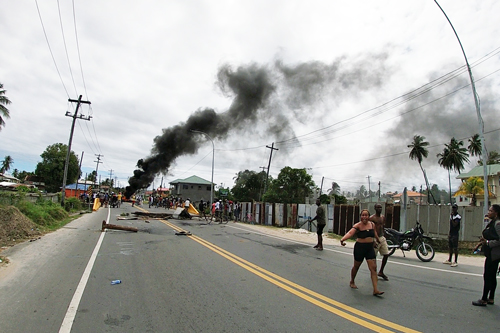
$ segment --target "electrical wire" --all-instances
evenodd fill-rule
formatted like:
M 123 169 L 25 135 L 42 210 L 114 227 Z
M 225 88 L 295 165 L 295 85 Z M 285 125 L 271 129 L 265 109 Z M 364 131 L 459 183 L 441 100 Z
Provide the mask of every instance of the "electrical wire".
M 68 64 L 69 71 L 70 73 L 75 91 L 76 96 L 78 96 L 78 94 L 72 71 L 72 70 L 68 53 L 66 42 L 63 25 L 61 13 L 60 8 L 59 0 L 57 0 L 58 12 L 59 16 L 60 26 L 62 34 L 63 44 L 65 49 L 66 57 Z
M 81 59 L 81 55 L 79 45 L 79 41 L 78 37 L 76 21 L 75 2 L 76 1 L 72 0 L 74 28 L 78 57 L 79 58 L 80 70 L 82 78 L 84 89 L 86 96 L 86 97 L 88 101 L 88 96 L 85 79 L 83 71 L 83 68 Z
M 45 27 L 43 23 L 42 17 L 40 11 L 37 0 L 35 0 L 35 2 L 42 27 L 43 32 L 49 49 L 52 59 L 61 82 L 68 98 L 69 99 L 70 97 L 63 80 L 61 74 L 59 70 L 53 53 L 49 42 L 48 37 L 46 33 Z

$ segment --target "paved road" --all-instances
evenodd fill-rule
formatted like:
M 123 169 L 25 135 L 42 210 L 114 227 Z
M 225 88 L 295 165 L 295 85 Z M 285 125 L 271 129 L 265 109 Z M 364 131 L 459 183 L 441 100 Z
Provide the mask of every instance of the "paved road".
M 209 225 L 199 220 L 116 220 L 118 214 L 138 210 L 125 203 L 120 209 L 102 209 L 72 222 L 62 229 L 35 242 L 19 245 L 3 253 L 11 259 L 10 267 L 0 269 L 0 327 L 2 332 L 133 332 L 300 332 L 323 331 L 358 332 L 448 332 L 458 330 L 462 332 L 497 331 L 500 316 L 499 305 L 476 308 L 469 303 L 478 298 L 482 287 L 481 259 L 467 258 L 455 269 L 443 265 L 439 254 L 433 262 L 422 264 L 411 251 L 405 259 L 396 254 L 386 268 L 391 281 L 380 281 L 380 289 L 386 291 L 383 298 L 372 297 L 368 269 L 363 265 L 357 277 L 358 290 L 351 290 L 348 285 L 352 258 L 352 248 L 343 248 L 333 241 L 326 241 L 325 251 L 319 252 L 310 247 L 315 235 L 293 233 L 266 227 L 232 223 Z M 101 220 L 139 228 L 139 233 L 113 230 L 100 233 Z M 180 230 L 190 231 L 192 236 L 175 235 Z M 109 281 L 120 278 L 123 284 L 111 285 Z M 165 210 L 146 207 L 147 210 L 161 212 Z

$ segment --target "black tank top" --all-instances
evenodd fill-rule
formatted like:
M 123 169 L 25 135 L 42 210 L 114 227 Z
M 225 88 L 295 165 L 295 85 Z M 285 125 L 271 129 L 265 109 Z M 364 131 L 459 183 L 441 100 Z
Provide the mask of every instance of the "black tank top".
M 356 234 L 357 236 L 357 238 L 364 239 L 370 237 L 375 237 L 375 234 L 374 229 L 360 230 L 357 228 L 354 229 L 358 230 Z M 373 226 L 373 223 L 372 224 Z

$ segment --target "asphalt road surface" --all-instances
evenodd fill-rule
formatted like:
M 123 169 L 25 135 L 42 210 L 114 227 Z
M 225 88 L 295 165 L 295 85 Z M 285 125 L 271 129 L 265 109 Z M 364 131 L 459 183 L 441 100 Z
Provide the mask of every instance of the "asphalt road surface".
M 356 280 L 359 290 L 349 288 L 350 270 L 352 266 L 352 249 L 328 244 L 322 252 L 313 250 L 310 243 L 299 238 L 278 236 L 267 228 L 236 223 L 212 224 L 197 220 L 156 219 L 116 220 L 119 214 L 136 211 L 166 212 L 162 209 L 142 207 L 138 208 L 125 203 L 119 208 L 102 208 L 96 212 L 84 215 L 56 232 L 43 236 L 39 241 L 23 243 L 1 253 L 12 261 L 8 266 L 0 268 L 0 332 L 328 332 L 493 332 L 498 330 L 500 319 L 500 305 L 473 308 L 471 301 L 479 299 L 482 289 L 482 265 L 462 263 L 454 269 L 442 264 L 438 256 L 431 263 L 423 263 L 416 258 L 414 251 L 408 253 L 406 258 L 396 255 L 390 258 L 386 271 L 391 281 L 379 281 L 379 289 L 386 292 L 382 297 L 374 297 L 366 263 L 362 265 Z M 100 231 L 103 219 L 110 223 L 139 228 L 137 233 L 117 230 Z M 111 280 L 120 279 L 122 284 L 112 285 Z M 191 235 L 175 235 L 181 231 L 189 231 Z

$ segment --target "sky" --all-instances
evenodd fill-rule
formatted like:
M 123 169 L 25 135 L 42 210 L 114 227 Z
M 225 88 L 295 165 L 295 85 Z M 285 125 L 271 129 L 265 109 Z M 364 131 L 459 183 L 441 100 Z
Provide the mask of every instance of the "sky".
M 74 114 L 77 105 L 67 99 L 90 101 L 90 105 L 82 104 L 78 113 L 92 120 L 76 120 L 71 150 L 82 160 L 82 174 L 91 173 L 97 166 L 101 179 L 112 178 L 121 186 L 127 186 L 132 175 L 134 186 L 167 186 L 168 182 L 196 175 L 210 181 L 212 169 L 212 141 L 215 148 L 214 183 L 232 188 L 237 172 L 247 170 L 267 170 L 272 145 L 274 149 L 269 174 L 276 179 L 282 167 L 305 168 L 319 187 L 323 181 L 323 192 L 338 182 L 342 191 L 355 191 L 362 186 L 383 192 L 426 187 L 419 164 L 408 157 L 414 134 L 424 136 L 429 143 L 429 155 L 422 163 L 430 182 L 448 191 L 448 172 L 438 165 L 436 156 L 454 136 L 468 146 L 468 139 L 479 132 L 478 119 L 464 57 L 454 32 L 436 3 L 431 0 L 405 0 L 219 1 L 113 1 L 56 1 L 0 0 L 0 80 L 10 101 L 10 117 L 0 132 L 0 161 L 9 154 L 14 162 L 11 169 L 34 171 L 45 148 L 56 143 L 68 144 L 72 119 L 66 113 Z M 455 27 L 471 66 L 481 107 L 487 151 L 500 151 L 499 129 L 500 85 L 500 2 L 492 0 L 440 0 L 440 4 Z M 457 172 L 451 172 L 452 190 L 458 189 Z M 477 157 L 471 157 L 465 173 L 477 164 Z M 207 134 L 192 133 L 192 128 Z

